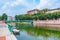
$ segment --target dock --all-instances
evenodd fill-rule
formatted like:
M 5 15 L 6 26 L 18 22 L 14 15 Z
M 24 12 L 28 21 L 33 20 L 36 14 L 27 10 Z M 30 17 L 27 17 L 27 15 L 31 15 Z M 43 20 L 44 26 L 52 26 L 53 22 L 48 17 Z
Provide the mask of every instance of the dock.
M 8 28 L 8 25 L 4 23 L 0 22 L 0 40 L 17 40 L 15 36 L 13 36 L 15 35 L 11 33 Z

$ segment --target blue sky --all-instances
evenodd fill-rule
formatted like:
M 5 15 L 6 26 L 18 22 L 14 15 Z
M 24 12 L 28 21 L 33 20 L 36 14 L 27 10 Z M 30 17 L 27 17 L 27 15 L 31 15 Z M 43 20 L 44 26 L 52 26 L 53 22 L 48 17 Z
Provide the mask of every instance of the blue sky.
M 0 14 L 1 16 L 4 12 L 5 13 L 9 16 L 13 16 L 21 14 L 26 14 L 26 13 L 28 10 L 37 9 L 50 8 L 60 8 L 60 0 L 0 0 Z

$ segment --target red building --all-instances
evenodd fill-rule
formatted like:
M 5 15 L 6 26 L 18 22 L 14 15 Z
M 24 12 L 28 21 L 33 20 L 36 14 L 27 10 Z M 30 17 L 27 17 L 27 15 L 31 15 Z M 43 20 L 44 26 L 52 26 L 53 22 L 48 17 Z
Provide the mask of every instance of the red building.
M 35 14 L 39 11 L 41 10 L 35 9 L 33 10 L 31 10 L 26 13 L 31 14 Z

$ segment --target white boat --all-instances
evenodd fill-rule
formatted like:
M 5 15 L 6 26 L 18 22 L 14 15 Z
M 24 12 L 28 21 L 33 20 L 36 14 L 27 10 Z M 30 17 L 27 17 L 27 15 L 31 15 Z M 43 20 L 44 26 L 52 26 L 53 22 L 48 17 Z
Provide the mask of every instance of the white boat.
M 15 34 L 19 34 L 20 32 L 21 31 L 17 29 L 13 29 L 13 33 Z

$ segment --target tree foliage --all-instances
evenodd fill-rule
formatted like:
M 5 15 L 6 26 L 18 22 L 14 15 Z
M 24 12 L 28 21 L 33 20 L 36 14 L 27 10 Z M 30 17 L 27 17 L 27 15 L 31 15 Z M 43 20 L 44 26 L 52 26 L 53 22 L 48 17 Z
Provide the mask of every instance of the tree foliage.
M 41 20 L 45 20 L 49 19 L 47 20 L 59 19 L 60 17 L 60 12 L 48 13 L 39 12 L 36 14 L 29 14 L 31 15 L 27 14 L 23 15 L 18 15 L 15 17 L 17 21 L 18 19 L 21 20 L 39 20 L 37 19 Z
M 0 20 L 1 22 L 2 18 L 0 15 Z
M 4 13 L 3 12 L 2 19 L 3 20 L 7 20 L 7 15 Z

